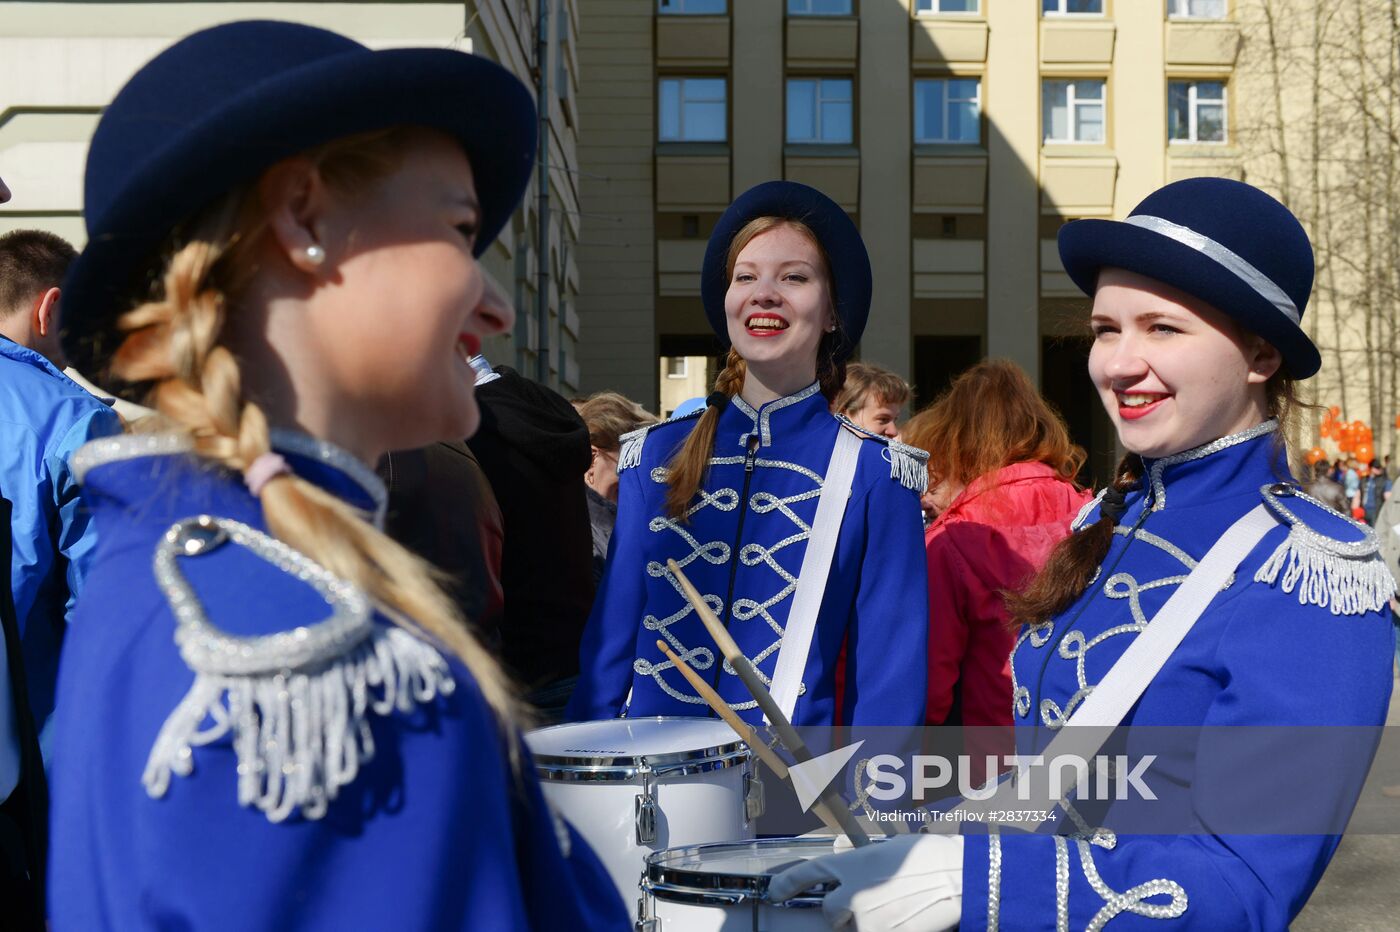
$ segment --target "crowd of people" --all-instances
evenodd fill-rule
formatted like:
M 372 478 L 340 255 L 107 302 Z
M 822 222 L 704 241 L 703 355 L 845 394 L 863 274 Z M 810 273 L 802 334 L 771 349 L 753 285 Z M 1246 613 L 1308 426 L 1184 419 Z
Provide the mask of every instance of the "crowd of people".
M 538 722 L 712 714 L 673 658 L 690 665 L 743 720 L 760 725 L 766 716 L 714 643 L 670 566 L 680 565 L 795 725 L 1001 726 L 1021 751 L 1042 751 L 1084 704 L 1224 537 L 1259 513 L 1268 519 L 1219 592 L 1208 592 L 1182 642 L 1141 683 L 1124 725 L 1381 725 L 1391 692 L 1396 542 L 1367 528 L 1400 526 L 1389 461 L 1316 463 L 1305 487 L 1292 477 L 1285 437 L 1299 415 L 1296 384 L 1321 366 L 1301 322 L 1312 283 L 1312 249 L 1298 220 L 1263 191 L 1223 178 L 1176 182 L 1152 194 L 1124 220 L 1076 220 L 1059 233 L 1064 268 L 1091 301 L 1088 372 L 1127 455 L 1096 496 L 1064 420 L 1011 361 L 974 364 L 917 412 L 902 377 L 856 357 L 876 285 L 859 229 L 830 197 L 788 180 L 744 191 L 714 224 L 700 273 L 703 309 L 725 354 L 712 392 L 661 419 L 612 390 L 570 400 L 481 354 L 483 340 L 511 330 L 515 311 L 478 261 L 516 209 L 532 172 L 537 122 L 529 90 L 488 60 L 442 49 L 370 50 L 325 29 L 245 21 L 191 34 L 144 65 L 103 112 L 88 158 L 85 249 L 36 230 L 0 236 L 0 489 L 8 554 L 0 691 L 0 902 L 15 929 L 182 928 L 630 929 L 632 920 L 587 842 L 544 799 L 521 736 Z M 833 881 L 825 916 L 858 929 L 1041 928 L 1285 928 L 1307 900 L 1337 845 L 1336 835 L 1235 836 L 1213 833 L 1209 798 L 1180 836 L 1114 836 L 1112 832 L 915 834 L 817 859 L 773 878 L 775 900 Z M 1342 766 L 1313 801 L 1349 813 L 1361 788 Z M 1209 761 L 1188 754 L 1172 774 L 1186 788 Z

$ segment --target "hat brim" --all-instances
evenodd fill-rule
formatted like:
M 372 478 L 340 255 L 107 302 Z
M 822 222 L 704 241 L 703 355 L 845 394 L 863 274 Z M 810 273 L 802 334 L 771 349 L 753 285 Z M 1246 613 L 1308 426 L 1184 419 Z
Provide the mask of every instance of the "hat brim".
M 1268 341 L 1282 354 L 1286 374 L 1297 379 L 1309 378 L 1321 367 L 1320 353 L 1301 328 L 1288 319 L 1280 310 L 1231 271 L 1193 248 L 1156 232 L 1121 221 L 1086 219 L 1065 224 L 1059 232 L 1058 243 L 1062 265 L 1077 287 L 1093 298 L 1101 269 L 1115 267 L 1149 277 L 1198 298 L 1225 313 L 1250 332 Z
M 862 237 L 847 212 L 819 190 L 791 181 L 770 181 L 751 188 L 734 201 L 718 221 L 708 243 L 702 268 L 701 295 L 708 321 L 724 347 L 730 345 L 724 302 L 728 290 L 727 257 L 733 239 L 751 220 L 771 216 L 800 221 L 813 231 L 827 256 L 835 292 L 835 309 L 843 338 L 834 349 L 838 361 L 848 359 L 859 342 L 868 320 L 873 284 L 870 261 Z
M 275 162 L 335 139 L 398 126 L 420 126 L 438 130 L 459 141 L 472 166 L 482 216 L 474 251 L 480 257 L 508 222 L 531 178 L 536 141 L 535 107 L 526 87 L 495 62 L 453 50 L 412 48 L 331 56 L 253 84 L 178 134 L 165 148 L 142 156 L 142 168 L 131 176 L 99 217 L 88 217 L 89 242 L 71 267 L 64 284 L 63 346 L 71 365 L 104 388 L 130 399 L 133 387 L 107 376 L 105 368 L 122 340 L 114 324 L 136 296 L 148 293 L 156 252 L 178 226 L 223 194 L 253 180 Z

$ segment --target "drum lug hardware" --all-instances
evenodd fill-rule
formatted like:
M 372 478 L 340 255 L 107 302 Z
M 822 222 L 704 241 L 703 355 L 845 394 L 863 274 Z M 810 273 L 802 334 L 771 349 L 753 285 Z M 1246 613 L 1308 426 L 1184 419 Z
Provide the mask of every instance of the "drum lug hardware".
M 655 843 L 657 838 L 656 813 L 656 807 L 654 797 L 648 793 L 642 793 L 635 796 L 635 823 L 636 837 L 638 844 L 649 845 Z
M 638 899 L 637 912 L 639 918 L 634 924 L 634 932 L 660 932 L 660 918 L 649 916 L 647 897 L 643 896 Z
M 757 773 L 749 772 L 744 775 L 744 802 L 746 823 L 755 821 L 764 814 L 766 807 L 765 787 Z
M 635 832 L 637 843 L 643 845 L 651 845 L 657 841 L 657 816 L 654 792 L 654 775 L 650 767 L 643 762 L 642 774 L 643 778 L 642 792 L 634 798 L 634 812 Z

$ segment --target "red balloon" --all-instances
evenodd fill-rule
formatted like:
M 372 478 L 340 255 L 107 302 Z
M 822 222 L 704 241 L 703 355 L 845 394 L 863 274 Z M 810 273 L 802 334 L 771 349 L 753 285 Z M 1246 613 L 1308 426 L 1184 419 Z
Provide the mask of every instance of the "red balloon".
M 1374 459 L 1374 451 L 1372 447 L 1369 443 L 1362 443 L 1357 445 L 1356 450 L 1356 456 L 1358 460 L 1368 464 Z

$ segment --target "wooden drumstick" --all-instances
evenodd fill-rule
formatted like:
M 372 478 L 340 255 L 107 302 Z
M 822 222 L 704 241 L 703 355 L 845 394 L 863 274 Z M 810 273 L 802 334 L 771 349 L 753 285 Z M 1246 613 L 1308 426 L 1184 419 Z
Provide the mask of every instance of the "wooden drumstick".
M 769 692 L 755 669 L 674 560 L 668 560 L 666 565 L 681 585 L 683 591 L 717 645 L 746 688 L 758 704 L 779 740 L 800 764 L 811 760 L 813 756 Z M 819 797 L 829 808 L 854 846 L 861 847 L 870 843 L 870 839 L 847 807 L 840 794 L 828 787 Z
M 762 739 L 753 726 L 745 722 L 701 676 L 662 640 L 656 640 L 657 647 L 685 677 L 700 697 L 704 699 L 714 712 L 729 725 L 735 732 L 775 774 L 779 779 L 788 780 L 788 766 Z M 840 834 L 844 831 L 824 801 L 819 800 L 813 807 L 813 811 L 830 831 Z

